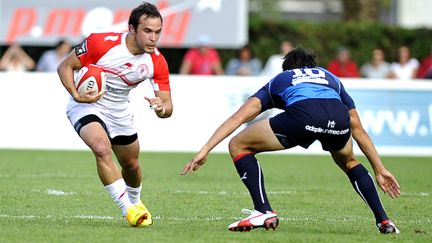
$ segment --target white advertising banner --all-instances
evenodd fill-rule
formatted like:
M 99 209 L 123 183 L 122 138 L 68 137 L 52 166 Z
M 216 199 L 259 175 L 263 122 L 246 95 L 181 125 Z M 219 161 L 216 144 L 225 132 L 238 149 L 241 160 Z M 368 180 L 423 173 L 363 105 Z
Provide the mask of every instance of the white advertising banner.
M 267 77 L 201 76 L 191 76 L 171 75 L 172 98 L 174 105 L 173 117 L 166 119 L 159 119 L 149 107 L 147 101 L 142 97 L 154 95 L 150 83 L 144 82 L 130 93 L 130 102 L 135 114 L 135 122 L 142 151 L 181 151 L 188 152 L 197 151 L 207 140 L 216 128 L 237 109 L 247 98 L 268 81 Z M 0 72 L 1 93 L 0 98 L 0 148 L 27 149 L 88 149 L 80 139 L 66 117 L 65 109 L 69 96 L 55 73 L 26 73 Z M 422 81 L 389 81 L 357 79 L 353 80 L 343 80 L 348 91 L 354 99 L 365 128 L 376 144 L 380 153 L 390 155 L 432 155 L 432 82 Z M 308 151 L 298 147 L 284 152 L 291 153 L 322 153 L 319 143 L 314 143 Z M 214 149 L 219 152 L 227 152 L 229 137 Z

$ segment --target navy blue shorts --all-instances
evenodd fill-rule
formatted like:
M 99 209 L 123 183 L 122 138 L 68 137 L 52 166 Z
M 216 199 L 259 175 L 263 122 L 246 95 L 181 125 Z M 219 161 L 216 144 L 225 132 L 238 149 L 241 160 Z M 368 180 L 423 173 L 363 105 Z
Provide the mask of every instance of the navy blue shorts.
M 304 148 L 307 148 L 316 140 L 320 141 L 323 149 L 327 151 L 336 150 L 340 150 L 345 146 L 351 135 L 350 126 L 350 120 L 348 108 L 343 103 L 336 99 L 310 99 L 297 102 L 287 107 L 285 112 L 280 113 L 274 117 L 270 118 L 270 125 L 275 135 L 285 148 L 291 148 L 298 145 Z

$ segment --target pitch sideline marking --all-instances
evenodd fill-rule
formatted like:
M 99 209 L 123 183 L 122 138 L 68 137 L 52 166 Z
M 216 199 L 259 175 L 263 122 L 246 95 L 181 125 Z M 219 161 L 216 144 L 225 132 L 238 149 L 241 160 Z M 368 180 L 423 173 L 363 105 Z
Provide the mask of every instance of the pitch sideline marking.
M 201 190 L 197 191 L 177 190 L 175 190 L 174 193 L 179 194 L 207 194 L 228 195 L 233 195 L 240 194 L 249 195 L 248 192 L 237 192 L 217 191 L 205 191 Z M 286 191 L 268 191 L 265 193 L 273 195 L 294 194 L 303 194 L 314 193 L 316 192 L 303 191 L 290 190 Z M 401 195 L 404 196 L 431 196 L 432 192 L 402 192 Z
M 121 217 L 106 216 L 96 215 L 86 215 L 64 216 L 59 216 L 61 217 L 50 215 L 43 216 L 37 215 L 16 215 L 0 214 L 0 219 L 39 219 L 62 220 L 80 219 L 89 220 L 96 220 L 117 221 L 121 221 L 125 220 Z M 278 217 L 279 221 L 294 222 L 323 222 L 339 224 L 345 222 L 367 222 L 371 221 L 369 217 L 360 217 L 338 218 L 325 218 L 303 217 Z M 192 216 L 194 217 L 174 217 L 158 216 L 154 216 L 152 219 L 166 221 L 164 220 L 171 221 L 187 222 L 194 221 L 229 221 L 242 219 L 239 217 L 222 217 L 218 216 L 204 217 Z M 399 220 L 396 222 L 401 223 L 417 224 L 422 223 L 432 223 L 432 219 L 427 218 L 423 220 Z

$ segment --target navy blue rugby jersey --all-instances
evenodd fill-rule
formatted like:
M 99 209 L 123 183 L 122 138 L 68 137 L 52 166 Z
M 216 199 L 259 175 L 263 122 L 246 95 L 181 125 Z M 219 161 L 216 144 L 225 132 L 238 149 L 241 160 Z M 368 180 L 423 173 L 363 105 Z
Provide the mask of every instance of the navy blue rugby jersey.
M 262 111 L 272 108 L 284 109 L 289 106 L 299 101 L 307 99 L 337 99 L 344 103 L 349 109 L 355 108 L 354 102 L 347 92 L 345 90 L 340 80 L 334 74 L 323 68 L 318 67 L 314 68 L 302 68 L 284 71 L 273 78 L 252 96 L 261 99 Z

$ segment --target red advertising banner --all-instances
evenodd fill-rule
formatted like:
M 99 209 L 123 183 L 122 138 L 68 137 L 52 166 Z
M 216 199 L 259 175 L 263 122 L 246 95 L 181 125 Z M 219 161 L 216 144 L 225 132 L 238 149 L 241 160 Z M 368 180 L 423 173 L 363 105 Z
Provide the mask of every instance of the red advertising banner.
M 105 1 L 97 0 L 87 1 L 83 0 L 67 1 L 58 1 L 36 0 L 31 1 L 21 0 L 3 0 L 0 9 L 1 26 L 0 31 L 0 44 L 6 44 L 17 43 L 29 45 L 52 45 L 60 39 L 67 39 L 72 42 L 78 43 L 92 32 L 119 31 L 126 31 L 130 11 L 140 3 L 139 1 Z M 148 1 L 157 5 L 164 18 L 163 32 L 160 42 L 161 47 L 187 47 L 195 45 L 196 41 L 200 36 L 205 35 L 209 38 L 214 46 L 219 47 L 236 48 L 247 42 L 247 15 L 248 9 L 246 0 L 187 0 L 183 1 L 175 0 Z

